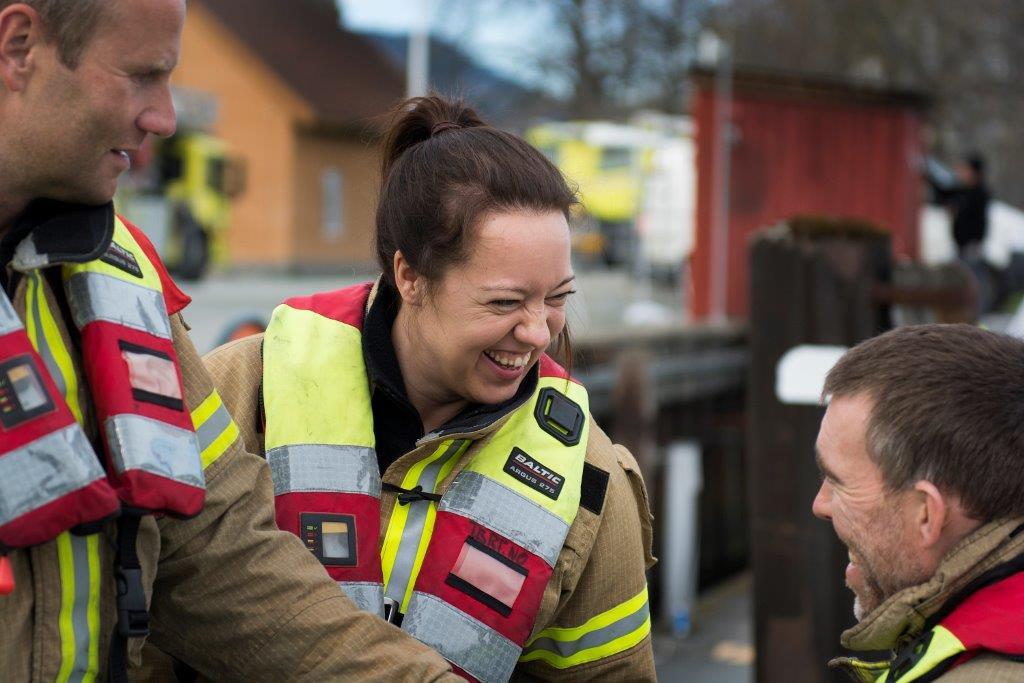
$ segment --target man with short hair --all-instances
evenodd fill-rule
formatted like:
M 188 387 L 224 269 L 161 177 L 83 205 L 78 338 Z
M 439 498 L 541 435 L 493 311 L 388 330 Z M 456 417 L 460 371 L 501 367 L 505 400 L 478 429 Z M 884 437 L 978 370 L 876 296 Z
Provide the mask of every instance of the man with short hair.
M 816 443 L 816 456 L 823 480 L 813 504 L 814 515 L 830 521 L 851 555 L 845 580 L 855 595 L 856 626 L 843 633 L 842 644 L 852 650 L 892 650 L 890 661 L 870 662 L 841 658 L 829 663 L 863 681 L 1019 681 L 1024 680 L 1024 498 L 1024 341 L 966 325 L 925 325 L 899 328 L 865 342 L 846 353 L 828 374 L 823 395 L 829 400 Z
M 242 680 L 436 680 L 453 677 L 441 656 L 371 614 L 357 610 L 298 538 L 275 528 L 270 478 L 264 460 L 245 452 L 237 431 L 189 340 L 180 312 L 189 301 L 171 281 L 146 236 L 114 214 L 111 202 L 119 175 L 148 134 L 168 136 L 176 129 L 168 78 L 177 61 L 185 11 L 185 0 L 0 0 L 0 681 L 125 679 L 144 638 L 208 678 Z

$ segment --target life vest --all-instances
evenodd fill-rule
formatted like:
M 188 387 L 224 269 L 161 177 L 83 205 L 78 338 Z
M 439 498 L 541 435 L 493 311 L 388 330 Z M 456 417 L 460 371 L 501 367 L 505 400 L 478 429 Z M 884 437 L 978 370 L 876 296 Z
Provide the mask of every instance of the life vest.
M 173 346 L 160 274 L 126 225 L 116 217 L 112 244 L 98 260 L 62 266 L 62 279 L 73 321 L 80 334 L 85 375 L 89 383 L 104 453 L 103 466 L 82 428 L 83 417 L 71 355 L 57 329 L 58 312 L 51 311 L 43 295 L 42 279 L 28 239 L 16 250 L 12 265 L 29 277 L 28 327 L 22 325 L 5 293 L 0 294 L 0 544 L 9 547 L 30 546 L 50 540 L 67 529 L 96 522 L 116 513 L 121 504 L 138 511 L 193 516 L 202 508 L 206 488 L 190 413 L 185 409 L 181 373 Z
M 498 428 L 478 441 L 442 431 L 425 436 L 419 443 L 433 445 L 432 451 L 406 472 L 379 550 L 381 473 L 376 455 L 370 393 L 362 352 L 361 332 L 370 283 L 289 301 L 276 308 L 264 338 L 264 387 L 266 452 L 274 483 L 278 527 L 297 534 L 359 607 L 391 618 L 401 613 L 401 628 L 444 655 L 465 678 L 503 682 L 511 675 L 533 627 L 546 586 L 579 506 L 588 432 L 586 391 L 546 356 L 542 359 L 536 392 Z M 436 492 L 471 447 L 473 456 L 440 497 Z
M 983 653 L 991 653 L 1024 661 L 1024 559 L 1013 562 L 1017 571 L 1006 578 L 998 579 L 969 595 L 930 628 L 926 628 L 920 636 L 902 646 L 890 663 L 850 661 L 849 665 L 866 679 L 884 683 L 907 683 L 933 680 L 947 671 Z

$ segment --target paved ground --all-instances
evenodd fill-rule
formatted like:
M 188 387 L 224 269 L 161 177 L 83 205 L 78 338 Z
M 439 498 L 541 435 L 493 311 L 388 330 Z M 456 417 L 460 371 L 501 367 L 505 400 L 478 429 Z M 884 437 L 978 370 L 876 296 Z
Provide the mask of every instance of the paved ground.
M 753 668 L 754 658 L 751 589 L 751 576 L 744 574 L 702 594 L 698 602 L 693 634 L 683 639 L 675 639 L 666 635 L 656 634 L 654 642 L 656 665 L 660 681 L 687 683 L 750 683 L 754 680 Z

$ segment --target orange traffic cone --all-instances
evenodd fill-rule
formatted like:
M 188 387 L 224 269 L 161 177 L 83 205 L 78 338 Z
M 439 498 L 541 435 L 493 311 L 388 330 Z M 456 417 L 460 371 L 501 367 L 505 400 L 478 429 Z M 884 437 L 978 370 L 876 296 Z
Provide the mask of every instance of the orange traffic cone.
M 13 592 L 15 585 L 13 571 L 9 558 L 5 555 L 0 555 L 0 596 L 7 595 Z

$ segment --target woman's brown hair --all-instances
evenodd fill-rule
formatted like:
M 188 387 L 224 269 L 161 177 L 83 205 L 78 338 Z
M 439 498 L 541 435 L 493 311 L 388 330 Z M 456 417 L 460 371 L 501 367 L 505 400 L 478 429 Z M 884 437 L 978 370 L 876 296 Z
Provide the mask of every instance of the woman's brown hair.
M 474 230 L 490 213 L 511 211 L 560 212 L 567 217 L 578 199 L 558 169 L 544 155 L 516 135 L 488 126 L 465 101 L 434 96 L 406 99 L 394 109 L 384 142 L 381 192 L 376 217 L 376 252 L 386 282 L 394 286 L 393 262 L 396 251 L 400 251 L 412 267 L 429 282 L 436 282 L 452 267 L 467 260 Z M 571 364 L 568 327 L 559 335 L 558 352 Z

